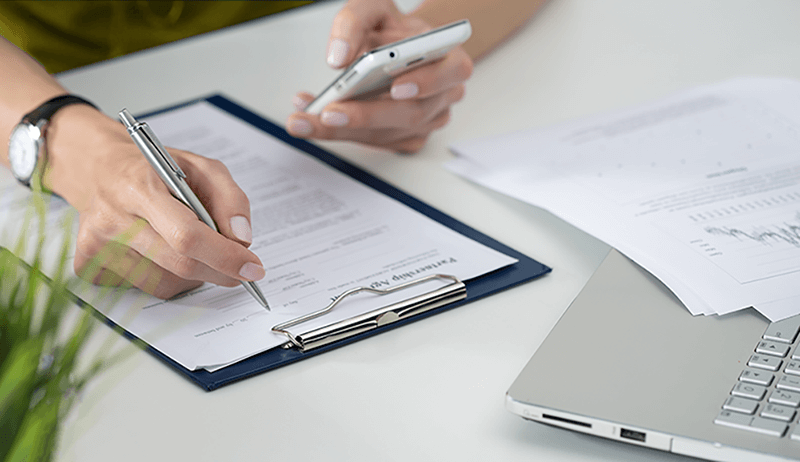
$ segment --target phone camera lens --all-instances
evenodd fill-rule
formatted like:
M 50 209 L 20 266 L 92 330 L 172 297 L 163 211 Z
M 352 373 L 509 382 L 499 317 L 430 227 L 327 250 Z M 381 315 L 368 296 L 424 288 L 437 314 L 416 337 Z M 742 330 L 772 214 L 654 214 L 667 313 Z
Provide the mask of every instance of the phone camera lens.
M 394 51 L 392 51 L 389 53 L 389 57 L 391 58 L 395 58 L 396 55 Z

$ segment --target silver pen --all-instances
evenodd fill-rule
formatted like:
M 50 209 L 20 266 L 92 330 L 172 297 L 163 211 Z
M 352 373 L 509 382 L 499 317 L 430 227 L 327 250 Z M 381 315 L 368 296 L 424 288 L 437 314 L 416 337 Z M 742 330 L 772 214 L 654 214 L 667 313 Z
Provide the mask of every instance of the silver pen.
M 137 121 L 124 107 L 118 115 L 133 140 L 159 176 L 174 196 L 194 211 L 198 218 L 215 231 L 219 232 L 218 228 L 210 215 L 191 189 L 185 180 L 186 176 L 146 123 Z M 241 281 L 241 283 L 259 304 L 268 310 L 270 309 L 263 294 L 254 281 Z

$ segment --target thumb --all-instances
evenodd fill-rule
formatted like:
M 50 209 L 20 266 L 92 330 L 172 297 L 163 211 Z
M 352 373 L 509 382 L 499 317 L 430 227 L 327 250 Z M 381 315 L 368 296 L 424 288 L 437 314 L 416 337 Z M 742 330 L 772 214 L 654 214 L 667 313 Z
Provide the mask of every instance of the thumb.
M 180 159 L 179 164 L 185 172 L 191 187 L 199 199 L 205 206 L 217 226 L 220 233 L 230 239 L 234 240 L 247 247 L 252 243 L 252 235 L 250 205 L 248 198 L 232 177 L 229 171 L 222 162 L 182 151 L 170 150 Z
M 392 0 L 350 0 L 334 18 L 328 45 L 327 64 L 334 68 L 340 68 L 350 63 L 359 54 L 366 51 L 367 46 L 366 39 L 369 32 L 379 27 L 386 21 L 399 13 Z

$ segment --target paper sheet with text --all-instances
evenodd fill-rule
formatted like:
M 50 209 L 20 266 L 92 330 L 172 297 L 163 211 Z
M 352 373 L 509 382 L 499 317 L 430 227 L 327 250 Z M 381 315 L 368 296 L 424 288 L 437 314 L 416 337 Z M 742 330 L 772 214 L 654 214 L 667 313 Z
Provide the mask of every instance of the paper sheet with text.
M 82 283 L 76 293 L 114 321 L 189 370 L 204 368 L 212 371 L 285 343 L 286 336 L 270 332 L 273 325 L 325 307 L 334 297 L 351 288 L 361 286 L 384 288 L 431 274 L 442 273 L 468 280 L 514 263 L 513 259 L 466 237 L 208 103 L 201 102 L 145 119 L 165 145 L 187 150 L 223 161 L 250 201 L 253 242 L 250 248 L 263 261 L 267 277 L 258 283 L 272 309 L 265 311 L 241 286 L 229 288 L 206 284 L 176 299 L 164 301 L 134 289 L 121 293 Z M 297 334 L 432 290 L 444 284 L 434 281 L 390 295 L 359 294 L 349 298 L 326 316 L 289 329 Z M 3 203 L 16 203 L 19 210 L 25 196 L 24 188 L 6 180 Z M 55 199 L 55 214 L 67 213 L 72 209 Z
M 639 107 L 546 128 L 453 144 L 452 149 L 458 156 L 447 168 L 480 184 L 548 210 L 615 247 L 664 282 L 694 314 L 723 314 L 752 306 L 773 321 L 800 313 L 800 82 L 781 79 L 743 78 L 686 91 Z

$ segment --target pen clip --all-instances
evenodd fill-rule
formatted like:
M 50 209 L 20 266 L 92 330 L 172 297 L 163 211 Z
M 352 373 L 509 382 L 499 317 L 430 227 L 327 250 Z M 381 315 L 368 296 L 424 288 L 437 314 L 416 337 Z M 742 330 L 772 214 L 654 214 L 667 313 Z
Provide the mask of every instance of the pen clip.
M 148 125 L 144 122 L 138 124 L 142 134 L 146 137 L 148 141 L 156 147 L 156 151 L 177 176 L 185 180 L 186 175 L 180 168 L 173 158 L 166 149 L 160 142 Z
M 125 126 L 129 134 L 133 136 L 137 132 L 141 138 L 153 148 L 149 150 L 158 154 L 163 161 L 162 165 L 167 165 L 180 179 L 185 179 L 186 175 L 181 169 L 166 149 L 160 142 L 146 122 L 140 122 L 135 119 L 125 107 L 118 114 L 119 118 Z

